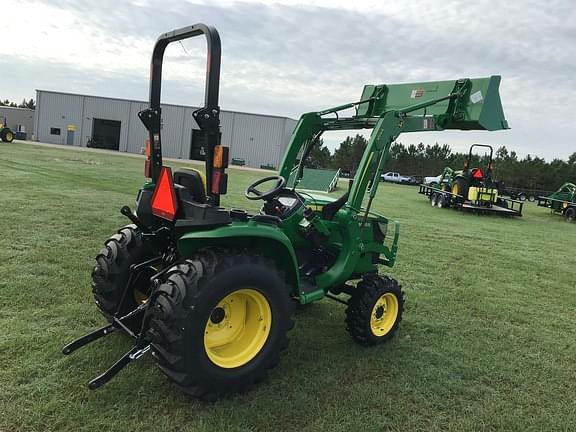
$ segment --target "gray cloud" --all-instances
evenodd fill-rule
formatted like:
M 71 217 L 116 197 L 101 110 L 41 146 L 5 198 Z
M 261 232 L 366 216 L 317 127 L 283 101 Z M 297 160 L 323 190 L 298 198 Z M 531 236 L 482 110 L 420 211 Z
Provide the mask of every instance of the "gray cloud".
M 79 2 L 71 0 L 38 1 L 36 5 L 50 5 L 72 13 L 77 18 L 73 25 L 90 37 L 98 37 L 112 54 L 117 53 L 119 63 L 97 70 L 82 66 L 82 57 L 101 53 L 78 53 L 78 65 L 39 58 L 34 61 L 13 56 L 11 61 L 3 60 L 3 93 L 14 98 L 30 97 L 30 86 L 140 99 L 147 96 L 148 52 L 140 51 L 142 46 L 151 46 L 160 32 L 202 21 L 213 24 L 221 31 L 223 55 L 221 103 L 223 108 L 292 116 L 359 99 L 363 84 L 448 79 L 499 74 L 503 76 L 501 91 L 505 111 L 513 130 L 495 134 L 480 134 L 477 139 L 495 143 L 501 142 L 523 154 L 538 154 L 551 158 L 557 156 L 565 157 L 576 150 L 569 143 L 576 130 L 569 114 L 576 109 L 576 12 L 570 0 L 506 2 L 483 0 L 473 2 L 420 0 L 363 11 L 325 7 L 272 5 L 249 2 L 215 3 L 164 2 L 159 0 L 141 1 L 140 5 L 109 0 Z M 170 65 L 181 66 L 190 61 L 188 81 L 180 75 L 166 83 L 165 101 L 193 105 L 202 100 L 203 48 L 200 42 L 185 42 L 187 54 L 178 45 L 170 49 Z M 464 133 L 407 135 L 402 141 L 445 142 L 463 147 L 477 135 Z M 126 42 L 143 58 L 141 63 L 128 65 L 122 70 L 122 45 Z M 61 30 L 56 22 L 44 34 L 45 39 Z

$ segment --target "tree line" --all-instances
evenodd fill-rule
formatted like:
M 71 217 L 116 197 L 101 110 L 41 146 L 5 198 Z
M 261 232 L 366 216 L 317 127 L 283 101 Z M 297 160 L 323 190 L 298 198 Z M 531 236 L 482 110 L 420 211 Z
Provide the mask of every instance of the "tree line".
M 552 191 L 558 189 L 566 181 L 576 183 L 576 151 L 566 161 L 558 158 L 548 162 L 542 158 L 530 155 L 520 158 L 515 151 L 509 151 L 504 145 L 494 150 L 493 161 L 493 177 L 509 188 L 517 188 L 529 191 Z M 422 143 L 405 145 L 400 142 L 393 142 L 385 166 L 385 171 L 395 171 L 405 175 L 420 177 L 439 175 L 446 166 L 459 171 L 464 165 L 469 153 L 454 152 L 448 144 L 425 145 Z M 331 153 L 321 140 L 312 148 L 305 165 L 314 168 L 339 169 L 354 175 L 368 141 L 361 134 L 353 137 L 349 136 Z M 481 150 L 479 154 L 472 154 L 471 167 L 479 167 L 486 169 L 490 157 Z
M 27 100 L 24 98 L 22 102 L 19 104 L 14 103 L 16 102 L 11 102 L 10 100 L 6 99 L 4 101 L 0 100 L 0 106 L 13 107 L 22 108 L 26 108 L 34 110 L 35 108 L 35 102 L 33 99 Z

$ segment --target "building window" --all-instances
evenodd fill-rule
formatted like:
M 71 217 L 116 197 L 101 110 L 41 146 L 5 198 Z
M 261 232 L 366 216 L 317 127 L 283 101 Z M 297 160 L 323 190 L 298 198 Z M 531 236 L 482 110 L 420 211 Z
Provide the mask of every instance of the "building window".
M 50 134 L 53 135 L 60 135 L 60 128 L 50 128 Z

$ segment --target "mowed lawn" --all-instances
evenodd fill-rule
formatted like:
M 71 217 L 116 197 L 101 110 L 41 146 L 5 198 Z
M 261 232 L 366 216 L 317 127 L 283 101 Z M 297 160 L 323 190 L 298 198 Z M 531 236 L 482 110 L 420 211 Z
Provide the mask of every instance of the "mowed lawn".
M 148 356 L 132 364 L 99 391 L 89 391 L 84 385 L 131 347 L 129 339 L 114 334 L 65 357 L 61 353 L 62 345 L 104 323 L 93 302 L 89 284 L 93 260 L 104 240 L 127 221 L 118 211 L 123 204 L 132 205 L 143 180 L 143 159 L 4 142 L 0 149 L 0 431 L 357 431 L 405 430 L 446 431 L 485 430 L 576 430 L 576 227 L 527 202 L 524 217 L 515 219 L 476 215 L 432 208 L 416 188 L 382 184 L 373 208 L 401 223 L 400 249 L 395 269 L 381 268 L 401 282 L 407 298 L 405 316 L 395 340 L 372 349 L 357 346 L 344 330 L 344 306 L 327 299 L 297 311 L 289 350 L 268 379 L 249 393 L 209 404 L 189 398 L 169 383 Z M 264 173 L 230 169 L 230 193 L 223 200 L 224 205 L 257 210 L 258 204 L 243 199 L 243 189 Z

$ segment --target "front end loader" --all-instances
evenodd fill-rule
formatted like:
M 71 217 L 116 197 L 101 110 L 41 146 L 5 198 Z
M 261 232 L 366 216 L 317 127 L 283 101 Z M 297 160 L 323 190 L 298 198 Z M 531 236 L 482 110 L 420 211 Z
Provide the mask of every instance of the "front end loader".
M 537 206 L 546 207 L 550 209 L 552 213 L 563 215 L 566 221 L 571 223 L 576 220 L 576 184 L 568 182 L 566 182 L 555 192 L 546 196 L 539 196 L 537 199 Z
M 268 370 L 278 363 L 280 354 L 288 345 L 287 335 L 293 324 L 291 313 L 296 304 L 306 304 L 326 298 L 347 304 L 345 323 L 353 339 L 364 345 L 378 345 L 393 337 L 403 316 L 404 296 L 399 283 L 390 276 L 378 274 L 381 268 L 395 265 L 400 225 L 371 209 L 392 142 L 403 132 L 437 131 L 447 129 L 493 130 L 506 128 L 498 94 L 499 77 L 393 85 L 365 85 L 360 101 L 320 111 L 303 114 L 293 133 L 277 175 L 261 179 L 246 188 L 246 199 L 263 201 L 260 213 L 220 207 L 220 199 L 227 189 L 228 148 L 221 146 L 218 97 L 220 66 L 220 39 L 215 28 L 199 24 L 161 35 L 153 49 L 151 70 L 150 106 L 138 114 L 148 132 L 145 168 L 146 182 L 138 194 L 135 210 L 123 206 L 121 212 L 132 222 L 107 240 L 97 257 L 92 276 L 92 290 L 96 304 L 109 324 L 63 347 L 65 355 L 112 332 L 121 331 L 134 339 L 134 346 L 109 369 L 89 383 L 91 390 L 102 386 L 128 364 L 150 351 L 162 372 L 183 391 L 206 400 L 241 391 L 264 378 Z M 162 164 L 161 82 L 164 50 L 168 44 L 201 35 L 206 36 L 208 49 L 205 104 L 193 114 L 200 131 L 205 134 L 207 145 L 205 172 L 182 168 L 174 171 Z M 337 199 L 301 192 L 296 188 L 303 175 L 305 162 L 325 131 L 372 129 L 371 136 L 347 192 Z

